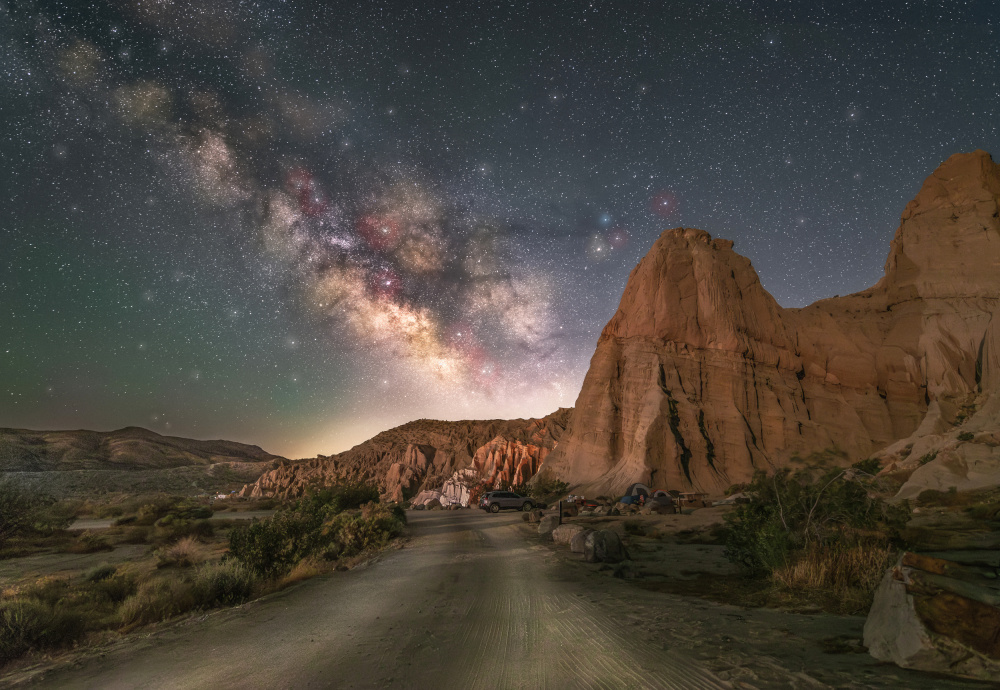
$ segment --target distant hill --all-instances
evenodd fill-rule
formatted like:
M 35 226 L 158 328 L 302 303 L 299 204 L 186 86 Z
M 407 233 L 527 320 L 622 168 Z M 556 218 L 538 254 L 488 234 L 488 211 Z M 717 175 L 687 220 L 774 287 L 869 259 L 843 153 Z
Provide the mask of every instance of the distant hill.
M 100 432 L 83 430 L 65 431 L 38 431 L 19 429 L 0 428 L 0 472 L 28 472 L 82 470 L 149 470 L 213 464 L 224 462 L 268 462 L 284 458 L 266 452 L 257 446 L 222 440 L 203 441 L 162 435 L 141 427 L 127 427 L 116 431 Z
M 253 480 L 285 458 L 268 453 L 257 446 L 222 440 L 196 440 L 162 435 L 141 427 L 127 427 L 116 431 L 102 432 L 83 430 L 52 431 L 0 428 L 0 471 L 40 490 L 59 496 L 83 496 L 111 492 L 141 492 L 160 491 L 192 494 L 233 489 Z

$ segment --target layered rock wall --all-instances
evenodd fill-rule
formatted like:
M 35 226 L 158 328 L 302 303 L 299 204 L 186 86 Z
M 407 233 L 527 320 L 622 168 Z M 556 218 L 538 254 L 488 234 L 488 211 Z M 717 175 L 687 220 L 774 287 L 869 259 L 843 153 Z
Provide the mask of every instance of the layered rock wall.
M 712 238 L 704 231 L 681 228 L 664 232 L 630 276 L 618 310 L 602 332 L 563 441 L 546 461 L 546 470 L 589 493 L 613 493 L 638 480 L 655 488 L 688 489 L 717 493 L 734 483 L 748 481 L 754 471 L 808 461 L 812 455 L 855 462 L 911 436 L 940 433 L 954 426 L 964 405 L 999 380 L 995 312 L 1000 296 L 1000 170 L 984 151 L 952 156 L 936 170 L 906 209 L 891 245 L 884 278 L 864 292 L 820 301 L 802 309 L 783 309 L 764 289 L 748 260 L 732 251 L 732 242 Z

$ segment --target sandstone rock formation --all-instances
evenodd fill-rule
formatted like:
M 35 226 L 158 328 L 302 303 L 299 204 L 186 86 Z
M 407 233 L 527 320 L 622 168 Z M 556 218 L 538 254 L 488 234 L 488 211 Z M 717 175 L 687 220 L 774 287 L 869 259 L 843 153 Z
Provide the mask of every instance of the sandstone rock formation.
M 910 668 L 956 674 L 986 680 L 996 680 L 1000 675 L 1000 589 L 996 582 L 996 557 L 989 566 L 961 564 L 924 555 L 905 553 L 895 567 L 887 572 L 877 592 L 864 629 L 864 644 L 876 658 Z
M 705 491 L 716 496 L 731 484 L 749 480 L 753 472 L 817 458 L 844 465 L 881 452 L 894 471 L 916 472 L 920 438 L 962 433 L 954 425 L 964 423 L 969 432 L 984 432 L 1000 418 L 1000 402 L 994 394 L 1000 383 L 1000 317 L 995 318 L 1000 290 L 1000 170 L 985 151 L 953 155 L 936 170 L 905 210 L 891 246 L 883 278 L 873 287 L 852 295 L 822 300 L 802 309 L 784 309 L 765 291 L 749 261 L 732 250 L 732 242 L 712 238 L 704 231 L 681 228 L 664 232 L 630 276 L 618 310 L 602 333 L 565 435 L 542 469 L 588 494 L 613 493 L 638 480 L 659 488 Z M 1000 457 L 986 441 L 974 452 L 957 444 L 954 473 L 980 477 L 974 483 L 1000 483 Z
M 570 410 L 562 409 L 541 419 L 514 420 L 464 421 L 455 422 L 419 420 L 388 430 L 349 450 L 334 456 L 322 456 L 309 460 L 282 462 L 278 468 L 261 476 L 255 484 L 244 487 L 243 495 L 291 497 L 300 496 L 310 484 L 327 484 L 342 480 L 356 480 L 373 482 L 379 485 L 386 499 L 400 501 L 426 490 L 440 491 L 438 499 L 451 503 L 469 499 L 467 486 L 482 479 L 495 483 L 502 481 L 518 483 L 529 480 L 562 435 Z

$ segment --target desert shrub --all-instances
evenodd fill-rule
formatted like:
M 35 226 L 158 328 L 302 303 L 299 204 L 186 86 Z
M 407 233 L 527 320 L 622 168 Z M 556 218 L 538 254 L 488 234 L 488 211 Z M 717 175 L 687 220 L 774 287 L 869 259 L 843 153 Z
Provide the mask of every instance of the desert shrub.
M 153 532 L 153 528 L 145 526 L 137 526 L 129 525 L 122 527 L 112 527 L 107 532 L 110 536 L 114 536 L 120 544 L 144 544 L 150 541 Z
M 127 626 L 154 623 L 186 612 L 198 607 L 192 584 L 186 580 L 175 578 L 167 578 L 159 577 L 142 582 L 135 593 L 124 600 L 119 610 L 121 623 Z
M 198 606 L 202 608 L 236 605 L 244 602 L 252 598 L 257 584 L 257 579 L 251 570 L 234 560 L 228 560 L 224 562 L 203 565 L 196 572 L 193 584 L 193 594 Z
M 937 451 L 933 451 L 921 456 L 918 462 L 920 466 L 927 464 L 932 461 L 937 457 L 938 453 Z
M 235 528 L 229 533 L 229 555 L 256 574 L 265 577 L 272 577 L 284 573 L 300 560 L 315 550 L 321 537 L 319 532 L 323 520 L 289 511 L 278 513 L 264 520 L 254 520 L 251 524 Z
M 106 536 L 102 534 L 88 530 L 84 532 L 72 543 L 68 546 L 66 550 L 71 553 L 82 554 L 113 550 L 114 547 Z
M 46 649 L 62 647 L 71 644 L 82 636 L 86 630 L 82 618 L 73 612 L 58 609 L 37 600 L 25 599 L 0 601 L 0 666 L 34 649 Z
M 566 493 L 569 487 L 567 483 L 551 477 L 547 476 L 539 479 L 527 487 L 528 494 L 532 497 L 537 498 L 546 498 L 554 496 L 560 496 Z
M 958 434 L 958 440 L 964 442 L 969 442 L 974 440 L 975 434 L 971 432 L 962 432 Z
M 82 580 L 89 582 L 99 582 L 113 576 L 117 571 L 117 567 L 111 564 L 105 563 L 94 567 L 86 571 L 82 575 Z
M 403 524 L 388 506 L 373 503 L 364 506 L 360 514 L 341 513 L 325 526 L 323 531 L 335 547 L 336 555 L 343 556 L 352 556 L 367 550 L 383 547 L 402 532 Z
M 852 468 L 868 475 L 876 476 L 881 469 L 881 463 L 877 458 L 871 457 L 857 462 L 852 465 Z
M 0 548 L 13 537 L 31 534 L 51 534 L 53 531 L 67 527 L 73 518 L 72 514 L 57 506 L 52 498 L 32 492 L 8 477 L 0 477 Z
M 188 537 L 206 539 L 214 536 L 214 526 L 210 520 L 206 519 L 174 518 L 168 515 L 155 524 L 147 538 L 153 544 L 167 544 Z
M 181 497 L 161 495 L 146 496 L 143 503 L 136 507 L 126 503 L 124 514 L 117 520 L 117 524 L 132 524 L 149 526 L 161 523 L 170 524 L 176 521 L 189 522 L 209 519 L 214 511 L 209 507 Z
M 117 571 L 113 574 L 100 580 L 94 581 L 88 586 L 89 591 L 96 597 L 114 605 L 120 604 L 128 598 L 136 593 L 138 586 L 138 577 L 133 571 L 125 569 Z
M 343 547 L 334 540 L 339 529 L 330 528 L 332 521 L 346 510 L 355 509 L 363 503 L 377 505 L 378 489 L 367 484 L 348 483 L 312 491 L 295 503 L 265 520 L 256 520 L 251 524 L 234 528 L 229 535 L 230 555 L 259 576 L 272 577 L 285 573 L 300 561 L 314 554 L 332 556 L 332 550 L 339 552 Z M 392 516 L 392 510 L 385 508 Z
M 204 561 L 206 557 L 205 550 L 195 537 L 186 536 L 176 542 L 157 551 L 157 567 L 190 567 Z
M 750 501 L 740 505 L 727 515 L 726 556 L 745 573 L 753 576 L 770 575 L 776 570 L 794 563 L 809 548 L 845 547 L 870 541 L 874 534 L 880 539 L 895 539 L 909 516 L 908 505 L 893 506 L 879 499 L 876 491 L 881 488 L 876 478 L 852 468 L 847 470 L 833 469 L 821 474 L 805 470 L 793 473 L 786 469 L 769 476 L 761 472 L 756 474 L 747 490 Z

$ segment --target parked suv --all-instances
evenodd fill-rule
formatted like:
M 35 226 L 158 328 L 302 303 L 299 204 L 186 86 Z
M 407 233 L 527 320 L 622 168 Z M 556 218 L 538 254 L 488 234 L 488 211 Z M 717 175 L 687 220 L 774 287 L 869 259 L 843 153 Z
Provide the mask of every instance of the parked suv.
M 509 491 L 492 491 L 484 493 L 479 502 L 479 507 L 490 512 L 496 513 L 503 509 L 514 509 L 518 510 L 529 511 L 534 508 L 534 503 L 531 499 Z

